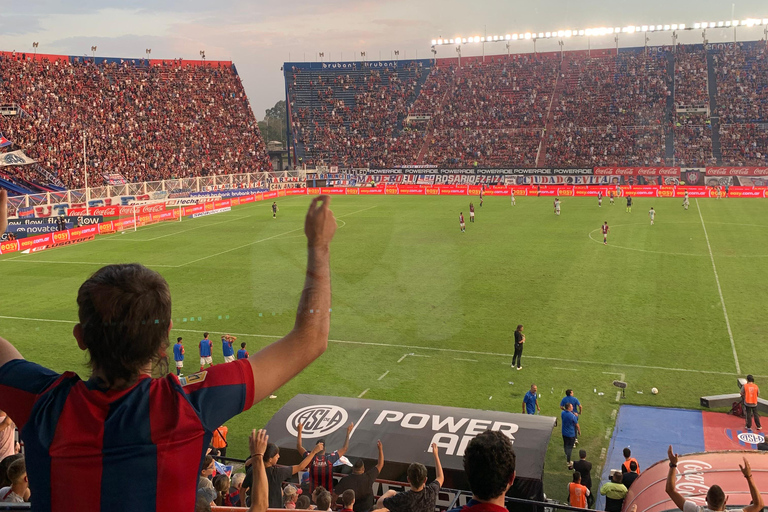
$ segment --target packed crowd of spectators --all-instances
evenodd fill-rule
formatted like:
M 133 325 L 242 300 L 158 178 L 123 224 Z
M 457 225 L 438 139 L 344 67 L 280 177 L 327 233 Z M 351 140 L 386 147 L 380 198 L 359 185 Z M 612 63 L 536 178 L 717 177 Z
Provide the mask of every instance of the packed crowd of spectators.
M 553 120 L 557 128 L 575 127 L 630 126 L 660 126 L 664 123 L 666 101 L 669 91 L 665 57 L 656 53 L 628 52 L 615 55 L 593 58 L 575 56 L 568 58 L 562 93 L 553 108 Z
M 413 62 L 400 68 L 369 68 L 363 63 L 356 69 L 309 71 L 293 68 L 288 87 L 291 116 L 291 126 L 295 142 L 304 152 L 303 163 L 309 165 L 339 165 L 355 167 L 394 165 L 415 160 L 421 145 L 421 135 L 402 130 L 405 117 L 417 94 L 417 85 L 424 71 L 420 63 Z
M 713 56 L 717 81 L 717 106 L 721 125 L 744 123 L 768 122 L 768 51 L 765 44 L 755 45 L 737 43 L 723 48 Z
M 675 87 L 674 94 L 676 106 L 705 106 L 709 104 L 709 97 L 707 89 L 708 79 L 706 52 L 703 48 L 698 48 L 691 45 L 678 44 L 675 53 Z
M 677 114 L 674 123 L 674 147 L 675 165 L 686 167 L 699 167 L 709 165 L 715 165 L 717 161 L 713 153 L 712 138 L 712 126 L 708 117 L 697 114 Z
M 0 131 L 17 146 L 53 173 L 69 188 L 83 188 L 83 134 L 86 138 L 89 173 L 120 173 L 132 182 L 149 181 L 181 177 L 263 171 L 272 168 L 255 119 L 238 76 L 231 67 L 222 65 L 194 66 L 176 62 L 164 65 L 140 66 L 127 63 L 94 64 L 90 59 L 75 60 L 35 61 L 17 56 L 0 60 L 0 103 L 20 105 L 24 114 L 0 118 Z
M 648 165 L 664 165 L 665 141 L 663 129 L 659 127 L 627 127 L 605 126 L 603 127 L 583 127 L 561 128 L 547 134 L 548 140 L 546 158 L 546 166 L 573 167 L 615 165 L 643 166 Z
M 720 125 L 719 134 L 723 165 L 742 166 L 768 166 L 768 126 L 749 123 L 741 124 Z

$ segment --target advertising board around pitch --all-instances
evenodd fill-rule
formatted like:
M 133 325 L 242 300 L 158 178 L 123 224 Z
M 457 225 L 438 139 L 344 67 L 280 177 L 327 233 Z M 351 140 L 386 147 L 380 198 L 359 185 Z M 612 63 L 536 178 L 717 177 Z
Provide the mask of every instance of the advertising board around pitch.
M 469 489 L 463 471 L 462 456 L 467 445 L 475 436 L 488 429 L 501 431 L 510 438 L 516 453 L 516 482 L 509 495 L 538 499 L 543 497 L 542 479 L 547 448 L 556 420 L 552 417 L 418 404 L 302 394 L 294 397 L 272 417 L 266 427 L 270 440 L 281 448 L 281 464 L 297 464 L 302 459 L 296 450 L 296 437 L 298 424 L 303 423 L 303 446 L 310 451 L 319 439 L 324 439 L 328 452 L 341 448 L 344 442 L 347 425 L 355 423 L 347 456 L 353 462 L 362 457 L 368 468 L 377 460 L 377 440 L 381 440 L 384 447 L 385 465 L 379 478 L 404 482 L 408 465 L 413 462 L 419 462 L 430 468 L 430 478 L 434 477 L 434 460 L 430 448 L 433 442 L 437 444 L 445 476 L 444 488 Z

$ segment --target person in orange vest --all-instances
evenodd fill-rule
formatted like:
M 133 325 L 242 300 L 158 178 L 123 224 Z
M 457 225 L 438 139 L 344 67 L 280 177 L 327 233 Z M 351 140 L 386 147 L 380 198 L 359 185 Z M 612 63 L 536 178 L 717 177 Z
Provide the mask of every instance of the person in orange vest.
M 754 420 L 758 431 L 762 430 L 761 425 L 760 418 L 757 407 L 758 403 L 759 390 L 758 386 L 754 383 L 754 378 L 751 374 L 747 376 L 747 383 L 741 388 L 741 396 L 744 402 L 746 413 L 746 429 L 751 431 L 752 420 L 752 416 L 754 416 Z
M 625 460 L 621 467 L 622 474 L 627 473 L 634 470 L 630 470 L 630 463 L 635 462 L 637 466 L 637 470 L 635 471 L 638 475 L 641 473 L 640 469 L 639 464 L 635 458 L 631 457 L 631 450 L 627 447 L 623 449 L 623 453 Z
M 226 439 L 228 432 L 228 426 L 223 425 L 213 431 L 212 446 L 214 449 L 218 450 L 220 457 L 226 457 L 226 453 L 228 444 Z
M 569 483 L 568 488 L 568 497 L 570 506 L 580 508 L 587 508 L 587 497 L 589 496 L 590 492 L 587 487 L 581 484 L 581 474 L 577 471 L 573 473 L 573 482 Z

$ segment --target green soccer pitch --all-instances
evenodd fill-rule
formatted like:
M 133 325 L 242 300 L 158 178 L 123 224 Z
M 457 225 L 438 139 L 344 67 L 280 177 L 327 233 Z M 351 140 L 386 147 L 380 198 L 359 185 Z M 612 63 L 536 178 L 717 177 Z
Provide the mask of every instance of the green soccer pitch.
M 554 216 L 551 198 L 518 197 L 514 208 L 507 197 L 486 197 L 482 208 L 477 197 L 335 197 L 331 205 L 340 225 L 332 244 L 333 308 L 329 348 L 319 360 L 275 394 L 229 422 L 230 456 L 247 456 L 246 431 L 260 427 L 296 393 L 312 393 L 521 412 L 522 397 L 532 382 L 538 384 L 542 414 L 557 416 L 565 388 L 573 388 L 584 406 L 579 447 L 587 450 L 597 478 L 620 403 L 697 408 L 700 395 L 735 392 L 735 376 L 754 372 L 760 385 L 768 381 L 765 337 L 768 296 L 768 203 L 758 199 L 693 200 L 685 212 L 681 199 L 635 199 L 632 212 L 626 213 L 624 199 L 598 208 L 596 198 L 562 198 L 562 215 Z M 278 219 L 271 218 L 271 201 L 236 207 L 229 213 L 144 227 L 135 232 L 102 236 L 91 242 L 37 253 L 1 256 L 0 334 L 17 346 L 25 357 L 58 371 L 74 370 L 87 377 L 85 359 L 72 337 L 78 286 L 96 269 L 107 263 L 140 262 L 160 272 L 170 283 L 174 304 L 172 340 L 183 335 L 186 348 L 185 374 L 198 370 L 197 344 L 205 330 L 212 332 L 215 362 L 221 364 L 220 333 L 234 333 L 252 353 L 290 330 L 304 279 L 306 252 L 303 223 L 309 197 L 280 198 Z M 546 463 L 545 491 L 551 498 L 566 499 L 567 472 L 559 427 L 554 430 Z M 521 372 L 510 368 L 513 330 L 522 322 L 527 336 Z M 628 381 L 627 397 L 619 401 L 613 379 Z M 611 228 L 607 247 L 603 245 L 599 229 L 605 220 Z M 476 203 L 476 223 L 469 223 L 469 201 Z M 459 232 L 459 212 L 467 221 L 467 233 Z M 648 212 L 652 205 L 658 213 L 651 227 Z

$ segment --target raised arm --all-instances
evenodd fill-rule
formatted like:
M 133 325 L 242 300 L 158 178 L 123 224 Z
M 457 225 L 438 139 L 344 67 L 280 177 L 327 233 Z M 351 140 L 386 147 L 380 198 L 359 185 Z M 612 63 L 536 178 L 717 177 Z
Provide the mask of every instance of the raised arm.
M 305 283 L 298 307 L 295 324 L 291 332 L 283 338 L 249 357 L 254 376 L 254 403 L 258 402 L 289 381 L 326 351 L 330 324 L 331 292 L 330 259 L 330 244 L 336 229 L 336 222 L 332 212 L 329 208 L 330 200 L 329 196 L 320 196 L 312 200 L 305 222 L 305 231 L 308 241 L 308 258 Z
M 378 459 L 377 466 L 376 466 L 379 473 L 382 471 L 384 464 L 384 459 L 383 446 L 380 440 L 377 441 L 378 455 Z
M 299 423 L 297 427 L 297 450 L 300 455 L 302 455 L 308 451 L 305 449 L 302 444 L 302 439 L 303 423 Z
M 444 476 L 438 452 L 438 446 L 433 442 L 432 447 L 435 462 L 436 476 L 435 480 L 437 481 L 440 486 L 442 486 L 444 481 Z
M 321 446 L 320 444 L 317 444 L 309 454 L 304 458 L 300 464 L 292 466 L 292 474 L 295 474 L 307 468 L 310 463 L 317 453 L 319 453 Z M 300 454 L 306 453 L 306 451 L 301 451 Z
M 748 483 L 752 501 L 750 505 L 744 508 L 744 512 L 759 512 L 763 509 L 764 503 L 762 497 L 753 480 L 752 475 L 751 468 L 748 460 L 744 456 L 744 466 L 739 465 L 742 472 Z
M 666 492 L 670 498 L 680 510 L 684 509 L 685 500 L 681 494 L 675 489 L 675 476 L 678 459 L 678 455 L 674 453 L 671 444 L 668 449 L 669 469 L 665 488 Z
M 354 427 L 354 423 L 349 423 L 351 424 L 347 427 L 347 431 L 345 440 L 344 444 L 342 448 L 338 450 L 338 453 L 340 457 L 345 455 L 348 450 L 349 446 L 350 436 L 352 431 Z
M 253 430 L 249 438 L 249 443 L 250 451 L 255 455 L 253 462 L 251 496 L 251 504 L 247 512 L 265 512 L 268 507 L 269 484 L 267 478 L 263 458 L 267 446 L 268 436 L 265 430 Z
M 8 202 L 7 191 L 4 189 L 0 189 L 0 233 L 4 233 L 7 228 L 7 208 Z

